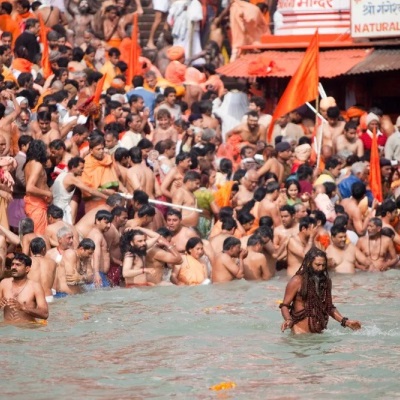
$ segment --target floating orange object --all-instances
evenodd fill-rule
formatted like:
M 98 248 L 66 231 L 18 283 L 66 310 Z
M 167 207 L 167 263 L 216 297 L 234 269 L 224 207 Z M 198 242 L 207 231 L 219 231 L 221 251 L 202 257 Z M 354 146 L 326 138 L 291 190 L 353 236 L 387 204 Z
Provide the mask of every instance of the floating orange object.
M 232 389 L 236 387 L 236 384 L 233 382 L 220 382 L 220 383 L 213 386 L 209 388 L 210 390 L 217 391 L 224 390 L 228 390 Z

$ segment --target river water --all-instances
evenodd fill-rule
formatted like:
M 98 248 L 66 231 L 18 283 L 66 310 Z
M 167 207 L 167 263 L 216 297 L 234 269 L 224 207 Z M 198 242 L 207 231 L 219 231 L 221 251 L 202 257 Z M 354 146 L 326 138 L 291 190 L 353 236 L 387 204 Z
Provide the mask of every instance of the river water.
M 399 271 L 389 271 L 381 274 L 358 273 L 354 276 L 332 276 L 334 302 L 343 315 L 362 321 L 363 329 L 355 333 L 331 319 L 328 330 L 321 334 L 297 336 L 280 332 L 281 319 L 278 303 L 283 297 L 287 277 L 277 276 L 272 281 L 255 283 L 240 281 L 228 284 L 192 287 L 163 287 L 139 289 L 114 289 L 90 292 L 82 295 L 59 300 L 51 306 L 48 325 L 30 328 L 0 325 L 0 339 L 1 399 L 168 399 L 312 399 L 316 398 L 347 399 L 399 398 L 400 389 L 399 377 L 400 355 L 400 325 L 397 311 L 400 305 Z M 224 381 L 236 382 L 235 389 L 211 392 L 210 387 Z

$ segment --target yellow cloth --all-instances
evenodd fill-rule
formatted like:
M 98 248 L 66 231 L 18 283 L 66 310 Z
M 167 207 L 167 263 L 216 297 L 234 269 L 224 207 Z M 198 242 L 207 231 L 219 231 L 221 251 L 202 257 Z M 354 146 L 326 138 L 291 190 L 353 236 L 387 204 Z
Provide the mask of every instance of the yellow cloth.
M 111 83 L 115 77 L 117 75 L 120 73 L 119 69 L 115 66 L 114 66 L 108 59 L 103 66 L 100 71 L 103 75 L 107 73 L 104 83 L 103 87 L 103 91 L 106 91 L 111 85 Z
M 205 268 L 203 264 L 190 255 L 184 255 L 184 261 L 181 268 L 178 276 L 178 280 L 186 285 L 198 285 L 202 283 L 207 277 L 205 274 Z

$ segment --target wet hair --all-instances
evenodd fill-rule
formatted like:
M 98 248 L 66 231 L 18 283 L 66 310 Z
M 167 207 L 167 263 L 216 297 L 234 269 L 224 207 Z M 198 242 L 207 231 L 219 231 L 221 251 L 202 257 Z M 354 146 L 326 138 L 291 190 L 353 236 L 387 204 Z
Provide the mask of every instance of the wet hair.
M 85 161 L 83 158 L 77 156 L 72 158 L 68 161 L 68 170 L 73 170 L 71 169 L 78 167 L 82 162 L 84 165 Z
M 280 186 L 278 182 L 269 182 L 266 186 L 266 190 L 267 194 L 271 194 L 277 190 L 279 190 Z
M 95 135 L 90 137 L 89 140 L 89 149 L 91 150 L 97 146 L 102 145 L 104 146 L 105 144 L 104 138 L 102 135 L 96 134 Z
M 123 233 L 120 239 L 120 248 L 122 257 L 124 257 L 128 252 L 133 254 L 135 253 L 135 249 L 133 247 L 131 243 L 134 239 L 135 236 L 143 236 L 145 235 L 142 231 L 137 229 L 132 229 L 134 230 L 130 230 Z
M 234 212 L 233 208 L 228 206 L 223 206 L 225 207 L 221 207 L 218 216 L 220 220 L 221 220 L 225 218 L 232 218 L 233 216 L 233 212 Z
M 141 206 L 141 207 L 138 211 L 137 215 L 141 218 L 145 216 L 154 217 L 156 212 L 154 207 L 148 204 L 145 204 Z
M 15 253 L 14 256 L 13 260 L 16 260 L 22 262 L 25 266 L 26 267 L 31 267 L 32 263 L 32 261 L 30 257 L 22 253 Z
M 121 216 L 123 212 L 128 213 L 128 212 L 127 208 L 121 206 L 117 206 L 112 209 L 111 213 L 114 219 L 115 216 Z
M 234 237 L 229 237 L 225 239 L 223 243 L 223 251 L 228 251 L 233 247 L 241 244 L 240 240 Z
M 228 176 L 228 178 L 232 175 L 233 167 L 232 161 L 226 158 L 222 158 L 219 165 L 219 169 L 220 171 Z
M 41 254 L 44 249 L 46 249 L 46 243 L 43 238 L 39 237 L 33 238 L 30 244 L 30 250 L 33 255 L 36 255 Z
M 222 222 L 221 226 L 222 230 L 230 231 L 237 228 L 237 224 L 235 220 L 234 219 L 230 219 L 226 218 L 227 219 L 223 219 Z
M 201 178 L 201 175 L 196 171 L 190 170 L 186 172 L 184 176 L 183 183 L 185 183 L 189 181 L 194 181 L 199 180 L 200 182 Z
M 171 208 L 167 211 L 166 216 L 166 217 L 171 216 L 177 216 L 181 221 L 182 219 L 182 213 L 178 210 Z
M 346 225 L 336 225 L 334 224 L 331 229 L 330 232 L 332 237 L 336 237 L 338 233 L 345 233 L 346 235 L 347 230 L 345 226 Z
M 335 106 L 334 106 L 327 108 L 327 114 L 328 118 L 339 118 L 340 115 L 340 111 L 339 107 Z
M 53 204 L 52 204 L 48 206 L 47 212 L 47 216 L 50 216 L 54 218 L 55 219 L 62 219 L 64 215 L 64 211 L 59 207 Z
M 357 129 L 359 124 L 355 121 L 349 120 L 351 121 L 346 122 L 345 127 L 344 125 L 344 130 L 349 131 L 347 130 L 353 129 Z
M 26 154 L 26 162 L 24 166 L 24 169 L 28 162 L 33 160 L 42 163 L 40 164 L 45 164 L 47 161 L 47 154 L 46 147 L 45 143 L 41 140 L 32 140 L 30 143 L 29 147 Z
M 106 203 L 108 206 L 113 207 L 123 204 L 124 200 L 122 196 L 120 194 L 116 193 L 114 194 L 113 194 L 107 198 Z
M 66 146 L 64 141 L 60 139 L 55 139 L 49 143 L 49 148 L 52 149 L 58 150 L 63 149 L 65 152 L 66 150 Z
M 246 175 L 247 171 L 244 169 L 238 169 L 234 174 L 232 178 L 232 180 L 238 182 Z
M 314 227 L 317 223 L 317 222 L 314 218 L 307 216 L 308 217 L 304 217 L 299 220 L 299 231 L 301 232 L 303 228 L 304 228 L 308 229 L 310 225 L 314 225 Z
M 297 172 L 298 181 L 308 179 L 306 178 L 313 175 L 313 168 L 306 164 L 301 164 L 303 165 L 300 165 L 297 171 Z
M 271 239 L 269 240 L 273 240 L 273 228 L 265 225 L 264 226 L 260 226 L 254 233 L 264 238 L 265 237 Z
M 191 155 L 187 152 L 182 152 L 178 154 L 175 159 L 175 164 L 178 165 L 183 161 L 187 159 L 191 159 Z
M 19 232 L 21 236 L 23 236 L 29 233 L 33 233 L 34 231 L 34 222 L 31 218 L 27 217 L 22 219 L 19 221 Z
M 349 218 L 347 214 L 343 214 L 336 217 L 333 223 L 333 226 L 341 226 L 346 227 L 349 221 Z
M 262 216 L 259 220 L 259 227 L 263 227 L 266 226 L 270 228 L 273 228 L 273 219 L 269 216 Z
M 383 224 L 382 220 L 380 218 L 376 217 L 372 218 L 371 218 L 369 222 L 374 224 L 375 226 L 380 227 L 382 228 Z
M 323 226 L 325 225 L 327 220 L 325 215 L 322 211 L 318 210 L 313 210 L 311 213 L 312 218 L 314 218 L 318 223 L 318 221 L 321 222 L 321 226 Z
M 95 222 L 98 221 L 106 220 L 108 222 L 112 222 L 113 217 L 111 213 L 112 212 L 110 212 L 106 210 L 98 210 L 95 216 Z
M 136 189 L 133 193 L 133 201 L 143 205 L 144 204 L 148 204 L 149 198 L 149 196 L 144 191 Z
M 355 182 L 351 187 L 351 193 L 353 198 L 357 200 L 360 200 L 365 196 L 366 192 L 366 185 L 362 182 Z
M 263 241 L 261 236 L 254 234 L 250 236 L 247 242 L 247 245 L 248 247 L 253 246 L 260 244 L 263 245 Z
M 254 221 L 255 219 L 255 218 L 252 214 L 245 212 L 239 212 L 237 218 L 240 224 L 243 225 Z
M 284 212 L 284 211 L 288 212 L 291 216 L 294 216 L 296 212 L 295 208 L 293 208 L 295 207 L 287 204 L 280 207 L 280 212 Z
M 262 186 L 260 186 L 255 190 L 253 195 L 253 199 L 248 202 L 242 207 L 241 212 L 242 213 L 250 213 L 254 206 L 255 206 L 256 202 L 260 202 L 264 199 L 267 192 L 266 193 L 266 188 Z
M 336 158 L 332 157 L 328 159 L 325 164 L 325 169 L 328 170 L 336 168 L 337 166 L 341 164 L 340 160 Z
M 84 250 L 95 250 L 95 244 L 93 240 L 88 238 L 84 238 L 86 239 L 81 240 L 77 247 L 78 249 L 81 248 Z
M 138 142 L 137 147 L 138 147 L 142 150 L 152 148 L 154 147 L 153 143 L 148 139 L 144 138 Z
M 142 153 L 141 149 L 138 147 L 132 147 L 129 151 L 129 155 L 131 159 L 134 164 L 140 164 L 142 161 L 143 160 Z
M 65 226 L 61 228 L 56 232 L 57 239 L 61 239 L 62 238 L 66 235 L 69 234 L 73 234 L 72 230 L 69 227 Z
M 343 206 L 339 204 L 335 204 L 334 207 L 335 213 L 338 214 L 345 214 L 345 210 Z
M 118 148 L 117 148 L 114 154 L 114 157 L 117 162 L 121 162 L 124 158 L 128 158 L 130 157 L 129 152 L 130 151 L 125 148 L 122 147 Z
M 164 227 L 161 227 L 155 232 L 159 234 L 164 238 L 172 237 L 172 233 L 171 232 L 168 228 L 163 226 Z
M 185 248 L 185 250 L 187 253 L 196 246 L 200 243 L 202 244 L 203 243 L 201 238 L 197 237 L 191 237 L 187 242 Z
M 392 239 L 395 237 L 395 233 L 392 228 L 387 227 L 383 227 L 381 230 L 381 235 L 386 236 Z
M 27 135 L 23 135 L 19 137 L 18 142 L 18 148 L 21 150 L 23 146 L 25 146 L 29 144 L 33 141 L 33 138 L 31 136 Z
M 397 208 L 396 204 L 393 200 L 389 199 L 386 199 L 381 205 L 381 216 L 384 217 L 388 214 L 386 213 L 393 213 Z

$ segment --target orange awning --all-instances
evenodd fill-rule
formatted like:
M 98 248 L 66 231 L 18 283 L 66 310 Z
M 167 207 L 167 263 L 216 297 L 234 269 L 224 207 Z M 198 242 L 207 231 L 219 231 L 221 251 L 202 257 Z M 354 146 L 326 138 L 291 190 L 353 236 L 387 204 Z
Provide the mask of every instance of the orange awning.
M 271 77 L 284 78 L 293 76 L 299 65 L 304 55 L 304 52 L 292 51 L 288 52 L 280 51 L 268 51 L 254 54 L 246 54 L 233 62 L 217 69 L 219 74 L 231 77 L 240 78 L 263 77 Z M 319 76 L 322 78 L 333 78 L 345 74 L 372 53 L 373 49 L 347 49 L 345 50 L 338 50 L 324 51 L 320 52 L 319 67 Z

